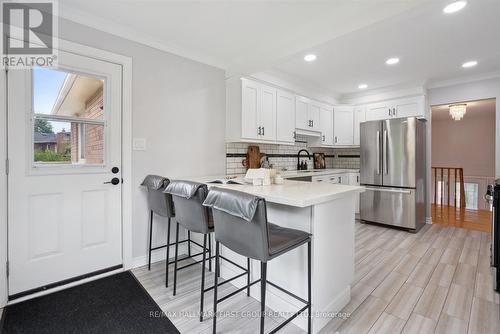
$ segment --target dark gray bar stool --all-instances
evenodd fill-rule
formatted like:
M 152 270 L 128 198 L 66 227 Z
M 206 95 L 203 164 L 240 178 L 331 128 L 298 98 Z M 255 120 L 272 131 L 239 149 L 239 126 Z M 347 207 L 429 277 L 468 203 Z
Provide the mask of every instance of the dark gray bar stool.
M 197 233 L 203 234 L 203 246 L 192 240 L 192 242 L 202 248 L 202 252 L 197 254 L 193 254 L 192 257 L 203 255 L 202 260 L 178 268 L 178 243 L 175 249 L 174 280 L 173 295 L 176 296 L 177 276 L 177 271 L 202 262 L 201 284 L 200 321 L 203 321 L 204 293 L 214 288 L 213 286 L 205 289 L 205 268 L 207 248 L 207 239 L 208 237 L 209 269 L 211 272 L 211 263 L 213 258 L 211 254 L 211 244 L 210 233 L 213 232 L 213 222 L 211 210 L 203 205 L 208 193 L 208 189 L 205 184 L 189 181 L 176 180 L 171 182 L 164 191 L 172 196 L 176 214 L 177 227 L 176 238 L 176 243 L 178 239 L 179 224 L 189 231 Z M 250 262 L 247 258 L 247 269 L 231 261 L 225 259 L 245 272 L 236 276 L 219 284 L 220 285 L 227 283 L 244 275 L 249 279 L 249 268 Z
M 166 287 L 168 287 L 168 273 L 169 265 L 175 261 L 169 261 L 169 248 L 175 244 L 170 242 L 171 219 L 175 217 L 175 212 L 171 195 L 163 192 L 170 182 L 168 178 L 156 175 L 149 175 L 142 181 L 141 185 L 146 187 L 148 191 L 147 200 L 150 213 L 149 218 L 150 226 L 149 224 L 148 269 L 151 270 L 151 257 L 152 251 L 157 249 L 166 248 Z M 160 246 L 152 247 L 153 221 L 154 214 L 168 218 L 167 235 L 167 244 Z M 189 256 L 190 254 L 191 244 L 190 235 L 188 235 L 188 239 L 180 241 L 180 243 L 188 242 Z
M 264 333 L 264 322 L 266 283 L 304 303 L 306 305 L 270 332 L 275 333 L 301 313 L 308 309 L 308 333 L 311 333 L 311 235 L 305 232 L 288 228 L 284 228 L 267 221 L 267 214 L 266 201 L 262 198 L 238 191 L 218 188 L 212 188 L 204 203 L 205 206 L 212 208 L 215 226 L 216 254 L 216 267 L 214 299 L 213 333 L 216 333 L 216 326 L 217 304 L 227 299 L 236 293 L 257 283 L 261 282 L 261 310 L 260 333 Z M 306 300 L 267 280 L 267 262 L 306 243 L 308 247 L 308 296 Z M 219 250 L 220 244 L 243 256 L 261 261 L 261 278 L 234 292 L 219 299 L 217 295 L 217 278 L 220 271 L 219 258 Z

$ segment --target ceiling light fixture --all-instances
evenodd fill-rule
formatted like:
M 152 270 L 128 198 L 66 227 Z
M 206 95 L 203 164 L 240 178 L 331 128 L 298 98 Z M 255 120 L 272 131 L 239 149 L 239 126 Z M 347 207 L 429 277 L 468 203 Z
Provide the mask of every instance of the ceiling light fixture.
M 317 56 L 313 54 L 309 54 L 305 56 L 304 55 L 304 60 L 308 62 L 311 62 L 316 60 L 317 58 Z
M 399 63 L 400 59 L 396 57 L 392 57 L 394 58 L 390 58 L 386 60 L 386 64 L 389 65 L 393 65 Z
M 470 68 L 475 66 L 479 63 L 476 61 L 468 61 L 462 64 L 463 69 L 464 68 Z
M 357 87 L 360 89 L 364 89 L 368 88 L 368 85 L 366 84 L 361 84 Z
M 465 104 L 455 104 L 449 106 L 449 113 L 453 120 L 458 121 L 462 119 L 466 113 L 466 109 L 467 105 Z
M 451 3 L 444 7 L 443 12 L 446 14 L 451 14 L 459 11 L 463 9 L 467 5 L 467 1 L 463 0 L 459 1 L 456 1 Z

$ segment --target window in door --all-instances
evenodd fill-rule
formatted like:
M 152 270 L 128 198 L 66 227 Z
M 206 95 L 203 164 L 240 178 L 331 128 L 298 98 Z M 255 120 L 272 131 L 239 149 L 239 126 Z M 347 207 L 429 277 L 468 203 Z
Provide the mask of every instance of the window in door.
M 71 72 L 66 70 L 37 67 L 32 70 L 33 80 L 33 103 L 32 126 L 33 132 L 32 141 L 34 166 L 38 167 L 46 165 L 103 165 L 105 157 L 105 133 L 106 125 L 104 79 L 95 76 Z

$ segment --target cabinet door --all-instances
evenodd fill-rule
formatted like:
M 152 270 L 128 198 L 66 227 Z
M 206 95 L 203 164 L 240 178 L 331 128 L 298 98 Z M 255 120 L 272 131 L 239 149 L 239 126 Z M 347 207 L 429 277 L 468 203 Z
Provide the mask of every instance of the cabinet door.
M 295 125 L 295 100 L 294 95 L 283 91 L 277 91 L 277 101 L 276 134 L 276 140 L 280 142 L 284 142 L 293 144 L 295 141 L 294 137 Z
M 353 143 L 356 147 L 360 145 L 360 124 L 366 121 L 366 111 L 365 106 L 356 106 L 354 110 L 354 119 L 353 138 Z
M 343 106 L 339 107 L 334 107 L 334 145 L 341 146 L 349 145 L 353 145 L 353 138 L 354 118 L 353 107 L 347 106 Z
M 320 116 L 321 106 L 322 105 L 316 102 L 312 101 L 311 101 L 309 105 L 309 119 L 311 122 L 310 130 L 317 131 L 321 131 Z
M 261 126 L 261 136 L 258 137 L 264 140 L 276 141 L 276 103 L 277 105 L 276 96 L 276 89 L 266 86 L 261 85 L 261 99 L 262 103 L 259 115 L 258 117 L 259 121 L 259 126 Z
M 321 138 L 321 144 L 324 145 L 330 146 L 334 145 L 333 130 L 333 109 L 326 106 L 322 106 L 320 112 L 320 116 Z
M 393 110 L 392 104 L 389 102 L 383 102 L 381 103 L 377 103 L 371 104 L 366 107 L 366 121 L 381 120 L 389 119 L 392 118 Z
M 296 108 L 295 112 L 296 118 L 295 116 L 296 122 L 296 128 L 299 129 L 306 130 L 310 130 L 309 116 L 308 113 L 309 100 L 306 98 L 300 96 L 296 96 Z
M 393 107 L 395 110 L 395 117 L 401 118 L 412 117 L 425 117 L 424 97 L 422 96 L 416 97 L 403 99 L 393 100 Z
M 246 139 L 259 139 L 259 114 L 261 105 L 261 101 L 260 86 L 258 83 L 248 80 L 242 78 L 242 137 Z

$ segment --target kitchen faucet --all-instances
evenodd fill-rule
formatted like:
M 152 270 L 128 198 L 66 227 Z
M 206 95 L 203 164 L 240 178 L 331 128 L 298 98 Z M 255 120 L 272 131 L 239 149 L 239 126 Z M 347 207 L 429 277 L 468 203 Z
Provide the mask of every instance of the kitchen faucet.
M 303 170 L 303 169 L 300 164 L 300 155 L 302 152 L 306 152 L 308 159 L 311 160 L 311 157 L 309 153 L 306 149 L 302 149 L 298 151 L 297 156 L 297 170 Z M 307 168 L 308 167 L 304 168 L 307 169 Z

